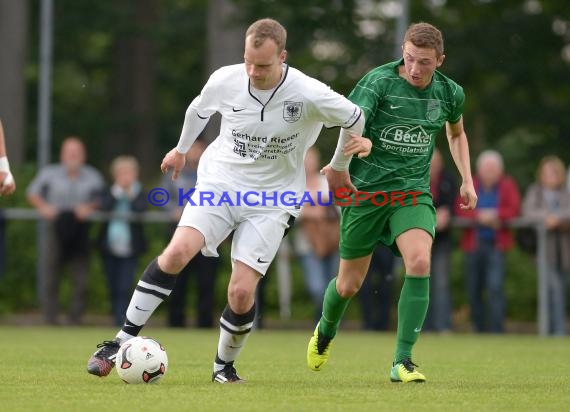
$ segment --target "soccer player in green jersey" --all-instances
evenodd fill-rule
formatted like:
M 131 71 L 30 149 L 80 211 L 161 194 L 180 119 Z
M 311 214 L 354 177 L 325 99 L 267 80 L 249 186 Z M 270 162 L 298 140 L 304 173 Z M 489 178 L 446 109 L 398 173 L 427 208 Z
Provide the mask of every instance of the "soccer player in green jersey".
M 324 296 L 322 316 L 309 343 L 307 354 L 308 366 L 315 371 L 320 371 L 328 359 L 332 341 L 351 298 L 359 290 L 369 267 L 372 252 L 379 243 L 387 245 L 403 258 L 406 273 L 398 305 L 397 345 L 389 379 L 395 382 L 424 382 L 426 378 L 412 361 L 412 348 L 420 333 L 428 307 L 431 246 L 435 235 L 435 213 L 429 188 L 429 169 L 436 136 L 444 125 L 451 153 L 462 179 L 460 194 L 464 202 L 461 207 L 473 210 L 478 199 L 472 181 L 468 144 L 462 117 L 464 94 L 461 86 L 437 71 L 444 61 L 442 34 L 438 29 L 426 22 L 410 25 L 402 45 L 403 59 L 375 68 L 362 78 L 348 97 L 363 109 L 366 121 L 363 135 L 372 141 L 372 152 L 367 158 L 353 158 L 348 170 L 339 170 L 334 164 L 323 169 L 331 190 L 338 194 L 346 187 L 359 191 L 343 198 L 340 249 L 341 261 L 337 277 L 330 282 Z

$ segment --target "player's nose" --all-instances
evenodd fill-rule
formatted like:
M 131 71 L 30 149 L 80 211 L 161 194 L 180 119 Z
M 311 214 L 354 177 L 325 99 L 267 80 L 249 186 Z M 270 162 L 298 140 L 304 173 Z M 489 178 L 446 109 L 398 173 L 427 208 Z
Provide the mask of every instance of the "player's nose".
M 251 67 L 249 68 L 248 69 L 248 75 L 250 78 L 254 78 L 257 77 L 257 69 L 256 71 L 255 67 Z
M 410 74 L 414 76 L 417 76 L 419 73 L 418 67 L 416 63 L 412 63 L 412 64 L 410 68 Z

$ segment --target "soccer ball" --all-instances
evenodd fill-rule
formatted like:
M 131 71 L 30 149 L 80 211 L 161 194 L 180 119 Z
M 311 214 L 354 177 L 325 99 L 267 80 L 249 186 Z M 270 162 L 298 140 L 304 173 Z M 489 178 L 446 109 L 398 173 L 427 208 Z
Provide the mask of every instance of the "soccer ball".
M 149 337 L 140 336 L 130 339 L 122 344 L 117 354 L 115 362 L 117 371 L 121 379 L 125 382 L 130 384 L 147 383 L 156 383 L 164 377 L 168 367 L 168 358 L 165 350 L 159 342 Z

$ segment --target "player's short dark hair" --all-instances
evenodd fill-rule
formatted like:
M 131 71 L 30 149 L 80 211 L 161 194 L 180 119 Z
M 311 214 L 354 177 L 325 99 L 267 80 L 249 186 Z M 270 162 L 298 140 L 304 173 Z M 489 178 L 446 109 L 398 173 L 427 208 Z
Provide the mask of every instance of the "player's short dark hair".
M 404 43 L 409 41 L 415 46 L 421 48 L 433 48 L 436 52 L 436 56 L 439 57 L 444 53 L 444 46 L 443 37 L 441 31 L 434 26 L 428 23 L 422 22 L 411 24 L 405 34 Z
M 253 46 L 256 48 L 260 47 L 268 38 L 272 40 L 276 43 L 279 53 L 285 49 L 287 34 L 286 30 L 280 23 L 273 19 L 269 18 L 264 18 L 257 21 L 250 25 L 246 33 L 246 37 L 253 35 Z

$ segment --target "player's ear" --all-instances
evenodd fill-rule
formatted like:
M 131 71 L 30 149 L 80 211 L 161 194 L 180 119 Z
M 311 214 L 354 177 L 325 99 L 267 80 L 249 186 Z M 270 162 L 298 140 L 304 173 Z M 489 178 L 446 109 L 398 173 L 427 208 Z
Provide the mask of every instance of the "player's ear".
M 443 64 L 445 57 L 445 56 L 443 53 L 437 60 L 436 68 L 437 66 L 438 68 Z
M 287 57 L 287 52 L 284 48 L 280 54 L 279 58 L 280 62 L 281 63 L 285 62 L 285 61 Z

